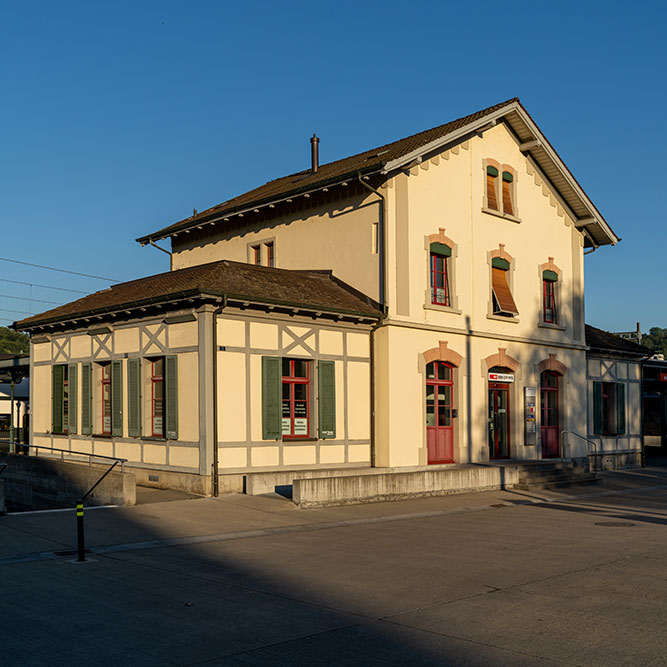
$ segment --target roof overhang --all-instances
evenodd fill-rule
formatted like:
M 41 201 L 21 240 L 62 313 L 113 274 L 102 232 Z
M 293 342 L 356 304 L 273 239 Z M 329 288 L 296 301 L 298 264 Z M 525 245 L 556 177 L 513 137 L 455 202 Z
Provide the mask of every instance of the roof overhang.
M 447 146 L 489 129 L 502 122 L 507 124 L 517 139 L 521 152 L 529 158 L 560 197 L 563 203 L 574 220 L 576 226 L 585 235 L 585 247 L 597 247 L 603 245 L 614 245 L 621 240 L 613 231 L 559 156 L 527 112 L 517 100 L 500 109 L 462 127 L 393 161 L 386 163 L 382 171 L 385 174 L 404 168 L 424 156 L 442 149 Z
M 216 207 L 212 210 L 205 211 L 157 232 L 134 239 L 143 247 L 156 241 L 176 236 L 183 233 L 187 234 L 195 230 L 201 230 L 208 226 L 213 226 L 221 222 L 228 222 L 233 219 L 260 213 L 264 209 L 272 209 L 283 203 L 291 204 L 293 200 L 299 197 L 307 198 L 316 193 L 325 192 L 334 187 L 345 187 L 352 182 L 356 182 L 359 174 L 367 177 L 372 174 L 381 172 L 382 163 L 358 170 L 306 187 L 295 188 L 278 196 L 255 201 L 240 206 L 223 209 Z

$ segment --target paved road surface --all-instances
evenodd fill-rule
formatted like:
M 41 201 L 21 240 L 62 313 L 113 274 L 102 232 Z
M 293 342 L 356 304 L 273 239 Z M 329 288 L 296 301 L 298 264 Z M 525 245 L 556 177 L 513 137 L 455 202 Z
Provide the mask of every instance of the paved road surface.
M 608 474 L 605 487 L 532 493 L 501 492 L 303 511 L 281 497 L 226 496 L 219 499 L 189 499 L 86 511 L 87 540 L 94 553 L 83 565 L 53 553 L 74 548 L 74 519 L 71 511 L 0 516 L 0 662 L 1 666 L 118 665 L 583 665 L 667 665 L 667 469 L 649 468 L 632 472 Z

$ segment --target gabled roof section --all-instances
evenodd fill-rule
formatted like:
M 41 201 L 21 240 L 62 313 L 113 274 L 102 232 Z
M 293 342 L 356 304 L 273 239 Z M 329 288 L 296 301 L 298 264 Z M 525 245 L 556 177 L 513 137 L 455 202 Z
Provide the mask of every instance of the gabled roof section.
M 30 331 L 50 324 L 61 323 L 142 308 L 180 301 L 192 303 L 198 297 L 216 297 L 220 300 L 244 303 L 262 304 L 312 312 L 345 315 L 362 319 L 377 320 L 383 315 L 375 302 L 335 277 L 330 271 L 306 271 L 271 268 L 224 260 L 153 275 L 140 279 L 118 284 L 59 307 L 14 323 L 13 329 Z
M 620 337 L 614 334 L 601 330 L 590 325 L 586 325 L 585 328 L 587 345 L 591 348 L 591 351 L 597 351 L 609 354 L 619 354 L 640 357 L 647 357 L 652 354 L 651 350 L 632 341 Z
M 506 101 L 445 124 L 343 159 L 319 166 L 316 172 L 308 170 L 277 179 L 227 201 L 136 240 L 143 245 L 218 221 L 225 221 L 228 217 L 252 211 L 354 179 L 360 175 L 381 174 L 386 176 L 432 152 L 483 131 L 502 121 L 508 126 L 520 142 L 520 148 L 537 166 L 569 209 L 586 238 L 586 247 L 615 244 L 620 240 L 614 233 L 517 98 Z

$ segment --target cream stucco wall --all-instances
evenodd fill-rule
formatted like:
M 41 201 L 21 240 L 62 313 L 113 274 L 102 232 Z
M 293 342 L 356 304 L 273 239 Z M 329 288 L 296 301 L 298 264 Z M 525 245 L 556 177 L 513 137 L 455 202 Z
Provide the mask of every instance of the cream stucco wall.
M 483 134 L 432 158 L 393 178 L 388 189 L 388 296 L 390 317 L 448 327 L 464 328 L 466 316 L 474 330 L 558 342 L 581 341 L 583 318 L 583 273 L 582 269 L 583 237 L 574 227 L 566 211 L 519 149 L 518 143 L 500 123 Z M 429 258 L 427 236 L 438 233 L 441 227 L 456 246 L 450 264 L 454 280 L 454 306 L 451 310 L 431 308 L 429 288 Z M 485 161 L 488 157 L 515 169 L 515 198 L 518 221 L 485 212 Z M 491 318 L 491 270 L 489 253 L 499 250 L 499 243 L 512 258 L 510 277 L 512 292 L 520 314 L 514 318 Z M 550 256 L 561 271 L 559 283 L 559 327 L 540 326 L 542 290 L 540 265 L 547 263 Z
M 270 241 L 274 242 L 276 267 L 288 269 L 332 269 L 337 277 L 355 286 L 369 296 L 378 299 L 378 255 L 373 252 L 373 234 L 380 215 L 376 197 L 368 192 L 368 195 L 351 196 L 344 200 L 332 199 L 327 204 L 310 206 L 303 197 L 295 207 L 307 204 L 309 208 L 295 210 L 294 214 L 256 223 L 252 221 L 252 214 L 246 215 L 247 226 L 242 229 L 194 240 L 195 234 L 185 234 L 172 240 L 172 270 L 223 259 L 244 262 L 249 262 L 249 246 Z
M 454 421 L 454 458 L 456 463 L 489 461 L 487 421 L 488 417 L 488 365 L 483 360 L 498 353 L 498 347 L 506 348 L 506 353 L 520 364 L 514 375 L 515 381 L 510 386 L 510 457 L 524 460 L 540 460 L 542 456 L 539 434 L 539 390 L 537 406 L 537 446 L 525 445 L 524 430 L 524 386 L 539 387 L 539 364 L 548 360 L 551 353 L 568 368 L 561 380 L 560 427 L 581 432 L 586 430 L 586 412 L 585 351 L 522 343 L 504 343 L 495 339 L 414 329 L 408 327 L 388 326 L 379 330 L 378 363 L 383 370 L 376 379 L 378 432 L 377 439 L 377 463 L 382 466 L 413 466 L 427 464 L 425 410 L 425 382 L 423 354 L 443 342 L 463 359 L 454 371 L 453 406 L 459 412 Z

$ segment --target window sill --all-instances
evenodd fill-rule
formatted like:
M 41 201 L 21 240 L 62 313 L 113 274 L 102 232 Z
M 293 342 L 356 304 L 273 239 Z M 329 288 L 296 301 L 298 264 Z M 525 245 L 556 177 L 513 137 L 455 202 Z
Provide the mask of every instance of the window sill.
M 112 439 L 114 436 L 110 434 L 94 433 L 89 437 L 101 439 Z
M 521 223 L 522 221 L 521 219 L 515 216 L 508 214 L 503 213 L 503 212 L 491 209 L 486 208 L 482 208 L 482 212 L 497 217 L 513 222 L 517 223 Z
M 133 437 L 137 437 L 135 438 L 140 439 L 143 441 L 162 442 L 166 442 L 168 438 L 156 436 L 130 436 Z
M 430 310 L 449 313 L 458 315 L 462 314 L 462 310 L 457 309 L 451 306 L 446 306 L 437 304 L 429 303 L 425 303 L 423 307 L 425 311 L 426 310 Z
M 542 321 L 538 322 L 538 327 L 543 328 L 564 331 L 566 330 L 566 327 L 555 323 L 549 323 Z
M 304 442 L 316 442 L 320 439 L 311 437 L 287 437 L 283 436 L 282 439 L 283 442 L 297 442 L 295 443 Z
M 497 315 L 491 314 L 487 314 L 487 319 L 509 323 L 519 324 L 519 317 L 505 317 Z

